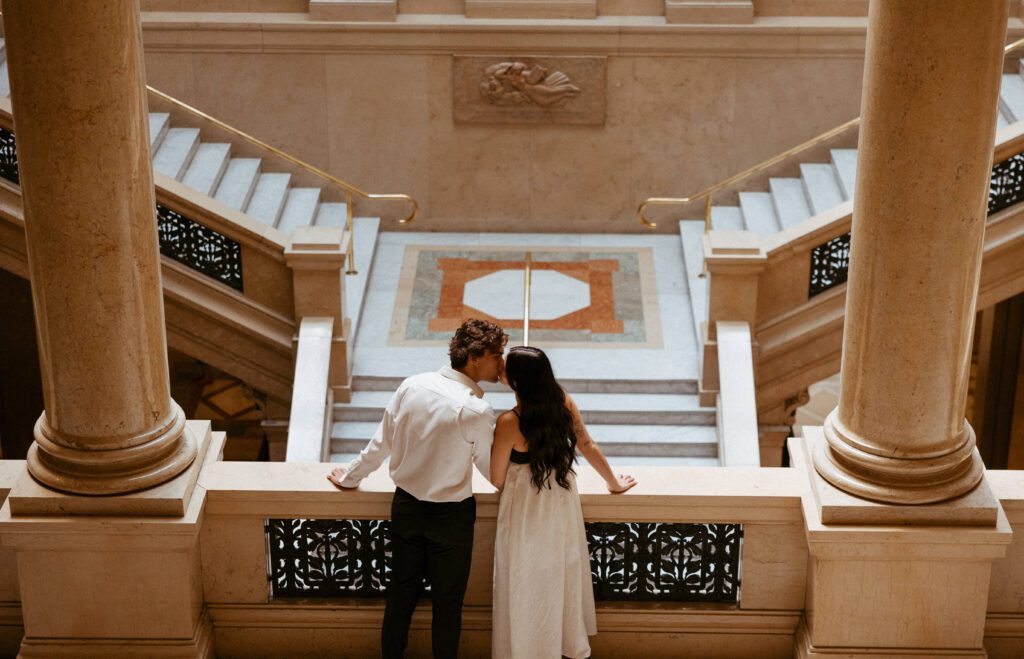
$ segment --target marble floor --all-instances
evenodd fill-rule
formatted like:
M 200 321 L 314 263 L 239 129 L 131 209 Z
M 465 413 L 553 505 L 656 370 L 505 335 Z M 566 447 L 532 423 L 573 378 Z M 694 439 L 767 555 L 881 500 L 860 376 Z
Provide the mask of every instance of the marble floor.
M 697 352 L 680 241 L 677 236 L 520 234 L 476 234 L 385 232 L 380 234 L 355 346 L 354 375 L 402 377 L 446 364 L 446 339 L 463 318 L 476 316 L 496 320 L 511 333 L 510 345 L 522 344 L 524 288 L 523 275 L 527 252 L 531 257 L 530 344 L 548 351 L 559 377 L 569 380 L 694 381 L 697 376 Z

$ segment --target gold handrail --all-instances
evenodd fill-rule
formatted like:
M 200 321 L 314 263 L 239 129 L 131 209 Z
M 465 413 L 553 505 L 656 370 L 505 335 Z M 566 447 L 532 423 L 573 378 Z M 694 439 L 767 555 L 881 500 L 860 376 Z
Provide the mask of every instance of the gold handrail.
M 413 222 L 418 214 L 419 206 L 415 199 L 406 194 L 381 194 L 369 193 L 325 172 L 286 153 L 171 96 L 147 85 L 149 92 L 183 110 L 203 119 L 232 134 L 262 149 L 266 150 L 300 168 L 324 180 L 341 188 L 347 192 L 346 199 L 348 201 L 347 222 L 351 232 L 351 194 L 371 200 L 408 202 L 412 209 L 410 214 L 398 222 L 403 225 Z M 350 239 L 350 254 L 352 241 Z M 355 270 L 350 264 L 350 269 Z
M 529 330 L 530 308 L 532 264 L 532 252 L 527 251 L 525 256 L 524 273 L 524 305 L 523 346 L 529 346 Z
M 859 116 L 847 122 L 737 174 L 687 197 L 651 197 L 643 201 L 638 207 L 636 214 L 638 221 L 648 229 L 657 229 L 657 223 L 646 218 L 644 212 L 649 205 L 677 205 L 686 204 L 706 197 L 705 212 L 705 233 L 711 229 L 711 219 L 712 197 L 715 192 L 743 180 L 801 152 L 812 148 L 860 124 Z M 1024 37 L 1004 46 L 1004 56 L 1024 46 Z

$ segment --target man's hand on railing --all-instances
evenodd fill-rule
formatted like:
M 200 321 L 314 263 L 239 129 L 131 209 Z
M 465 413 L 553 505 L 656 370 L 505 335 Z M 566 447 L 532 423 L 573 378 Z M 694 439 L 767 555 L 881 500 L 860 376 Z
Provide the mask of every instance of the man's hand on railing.
M 353 488 L 342 485 L 342 482 L 349 468 L 347 467 L 339 467 L 335 468 L 327 475 L 327 479 L 333 484 L 339 488 L 347 490 Z

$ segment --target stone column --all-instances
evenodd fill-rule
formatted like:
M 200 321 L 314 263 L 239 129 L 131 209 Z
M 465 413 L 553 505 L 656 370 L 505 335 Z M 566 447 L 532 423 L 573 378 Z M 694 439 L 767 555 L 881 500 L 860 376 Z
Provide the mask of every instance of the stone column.
M 914 2 L 875 0 L 870 6 L 842 366 L 841 400 L 825 422 L 825 441 L 815 446 L 814 463 L 818 473 L 839 489 L 863 498 L 888 503 L 918 504 L 948 500 L 972 490 L 983 477 L 983 465 L 975 447 L 975 434 L 964 417 L 972 333 L 986 217 L 987 182 L 991 165 L 1007 8 L 1003 0 Z
M 147 488 L 175 477 L 196 458 L 196 442 L 184 429 L 184 413 L 170 397 L 152 171 L 138 1 L 61 2 L 54 0 L 5 0 L 3 16 L 26 226 L 26 235 L 42 365 L 45 411 L 35 427 L 36 442 L 28 453 L 28 469 L 37 480 L 55 489 L 82 494 L 115 494 Z

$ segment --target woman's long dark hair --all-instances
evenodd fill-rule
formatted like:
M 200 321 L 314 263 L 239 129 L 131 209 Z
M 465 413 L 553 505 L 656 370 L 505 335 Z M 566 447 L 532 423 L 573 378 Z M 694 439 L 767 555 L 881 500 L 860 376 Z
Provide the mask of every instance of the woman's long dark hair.
M 573 472 L 577 439 L 574 429 L 573 418 L 565 403 L 565 393 L 556 380 L 549 360 L 543 351 L 532 347 L 518 346 L 512 348 L 507 357 L 505 370 L 508 383 L 518 396 L 520 405 L 519 428 L 526 439 L 529 451 L 532 483 L 539 490 L 543 487 L 550 487 L 549 476 L 554 473 L 555 480 L 562 488 L 570 489 L 568 475 Z

